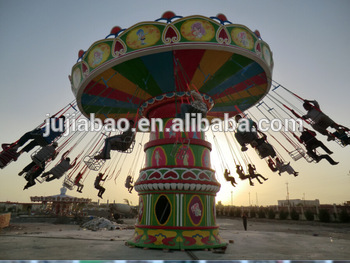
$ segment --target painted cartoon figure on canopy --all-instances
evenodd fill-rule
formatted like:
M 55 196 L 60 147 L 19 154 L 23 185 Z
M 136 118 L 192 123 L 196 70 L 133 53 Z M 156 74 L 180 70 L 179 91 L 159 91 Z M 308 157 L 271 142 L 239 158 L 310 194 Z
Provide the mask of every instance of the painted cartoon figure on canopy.
M 237 35 L 239 40 L 242 44 L 243 46 L 247 47 L 249 46 L 249 42 L 247 38 L 246 32 L 243 31 L 241 32 Z
M 93 66 L 95 66 L 99 65 L 103 58 L 103 51 L 101 50 L 102 49 L 96 48 L 94 52 L 94 59 L 92 65 Z
M 203 23 L 197 22 L 193 24 L 192 23 L 191 30 L 192 35 L 199 39 L 206 34 L 206 32 L 202 24 Z
M 137 34 L 138 38 L 141 42 L 141 45 L 145 45 L 148 43 L 145 43 L 146 35 L 143 29 L 139 29 L 136 34 Z

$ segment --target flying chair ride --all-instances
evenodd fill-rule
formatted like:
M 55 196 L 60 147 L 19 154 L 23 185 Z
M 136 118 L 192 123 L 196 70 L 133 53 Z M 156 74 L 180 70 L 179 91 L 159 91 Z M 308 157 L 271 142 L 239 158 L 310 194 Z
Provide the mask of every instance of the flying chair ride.
M 91 112 L 103 120 L 110 118 L 116 119 L 125 118 L 135 120 L 142 118 L 162 118 L 164 127 L 150 133 L 150 140 L 144 147 L 146 158 L 145 164 L 135 184 L 135 189 L 139 195 L 139 213 L 133 238 L 127 243 L 139 247 L 170 249 L 201 249 L 226 247 L 226 243 L 220 237 L 216 223 L 215 196 L 220 187 L 210 163 L 211 144 L 205 140 L 204 131 L 184 132 L 175 132 L 171 129 L 172 121 L 180 110 L 181 104 L 191 101 L 191 89 L 200 94 L 208 108 L 207 119 L 224 118 L 224 112 L 231 117 L 248 109 L 259 102 L 268 93 L 271 84 L 273 64 L 272 53 L 268 45 L 261 39 L 258 31 L 253 32 L 245 26 L 229 22 L 224 15 L 209 18 L 197 15 L 185 17 L 176 16 L 173 12 L 165 12 L 161 18 L 155 21 L 138 23 L 126 29 L 115 26 L 106 38 L 95 42 L 85 52 L 80 50 L 78 62 L 73 66 L 70 78 L 73 92 L 80 110 L 88 119 Z

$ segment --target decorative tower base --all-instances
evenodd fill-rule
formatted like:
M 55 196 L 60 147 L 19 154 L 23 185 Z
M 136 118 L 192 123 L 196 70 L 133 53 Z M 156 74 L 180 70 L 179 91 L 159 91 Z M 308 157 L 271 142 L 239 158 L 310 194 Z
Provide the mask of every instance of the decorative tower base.
M 147 108 L 146 116 L 154 115 L 163 117 L 163 127 L 157 126 L 158 131 L 150 133 L 150 142 L 145 144 L 146 160 L 145 168 L 140 171 L 139 177 L 135 184 L 135 189 L 139 194 L 139 213 L 134 235 L 128 244 L 139 247 L 166 249 L 203 249 L 224 247 L 228 245 L 220 237 L 218 227 L 216 223 L 215 196 L 221 187 L 215 177 L 215 171 L 211 169 L 210 158 L 211 144 L 204 139 L 204 132 L 199 131 L 179 132 L 172 132 L 173 118 L 166 118 L 167 115 L 175 116 L 175 110 L 174 99 L 169 94 L 162 99 L 158 98 L 158 103 L 152 103 L 152 107 Z M 190 94 L 183 93 L 184 97 Z

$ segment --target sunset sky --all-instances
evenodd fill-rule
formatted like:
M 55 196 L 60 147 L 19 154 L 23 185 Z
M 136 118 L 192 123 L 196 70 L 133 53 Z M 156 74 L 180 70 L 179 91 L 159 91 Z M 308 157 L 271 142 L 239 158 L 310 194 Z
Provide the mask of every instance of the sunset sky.
M 45 118 L 46 114 L 54 114 L 74 99 L 68 78 L 75 63 L 80 49 L 86 50 L 93 42 L 106 37 L 114 26 L 127 28 L 141 21 L 153 21 L 161 17 L 164 12 L 170 10 L 180 16 L 199 15 L 210 17 L 222 13 L 233 23 L 242 24 L 253 30 L 258 29 L 264 41 L 268 43 L 273 53 L 274 64 L 273 79 L 302 97 L 308 99 L 315 99 L 321 104 L 321 109 L 338 123 L 350 127 L 349 84 L 350 68 L 349 35 L 350 19 L 349 14 L 350 2 L 345 0 L 333 1 L 302 0 L 288 1 L 268 0 L 228 1 L 141 1 L 135 0 L 132 5 L 124 1 L 36 1 L 0 0 L 0 134 L 0 143 L 14 142 L 23 134 L 39 125 Z M 212 165 L 218 169 L 217 177 L 222 186 L 216 200 L 225 204 L 244 205 L 254 205 L 276 205 L 278 200 L 286 199 L 288 183 L 290 199 L 319 199 L 321 203 L 332 204 L 340 204 L 350 200 L 349 188 L 350 180 L 350 146 L 343 148 L 334 142 L 327 142 L 325 137 L 319 134 L 317 138 L 321 140 L 335 153 L 331 157 L 340 163 L 334 167 L 324 160 L 319 163 L 308 163 L 304 160 L 292 161 L 287 154 L 283 153 L 286 158 L 299 173 L 298 177 L 285 174 L 272 173 L 264 162 L 257 158 L 256 153 L 251 149 L 247 152 L 256 165 L 258 172 L 269 178 L 263 185 L 256 183 L 254 187 L 249 186 L 248 182 L 237 179 L 238 184 L 235 189 L 225 181 L 221 172 L 221 162 L 215 148 L 212 153 Z M 42 196 L 59 194 L 63 179 L 37 185 L 23 192 L 24 179 L 16 174 L 30 162 L 30 154 L 23 154 L 19 160 L 0 170 L 0 202 L 7 201 L 30 202 L 29 196 Z M 105 183 L 106 190 L 103 201 L 122 202 L 125 197 L 137 205 L 138 197 L 136 192 L 129 194 L 124 186 L 124 181 L 136 155 L 136 150 L 126 161 L 116 183 L 112 180 Z M 83 194 L 68 190 L 67 194 L 97 200 L 97 190 L 92 186 L 96 173 L 91 173 L 85 182 Z M 212 133 L 207 133 L 208 140 L 214 144 Z M 148 140 L 146 135 L 143 139 L 143 144 Z M 141 165 L 142 157 L 136 163 Z M 138 140 L 143 136 L 139 133 Z M 293 98 L 287 94 L 287 99 Z M 233 161 L 228 157 L 227 162 Z

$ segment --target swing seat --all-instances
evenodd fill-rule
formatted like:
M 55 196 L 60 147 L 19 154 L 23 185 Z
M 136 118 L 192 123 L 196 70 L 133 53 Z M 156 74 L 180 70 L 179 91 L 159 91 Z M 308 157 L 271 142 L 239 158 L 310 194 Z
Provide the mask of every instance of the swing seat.
M 41 184 L 45 181 L 46 181 L 46 177 L 37 176 L 34 180 Z M 31 175 L 34 171 L 33 172 L 33 167 L 32 169 L 28 171 L 24 177 L 27 181 Z
M 335 136 L 335 141 L 342 147 L 346 147 L 344 146 L 350 145 L 350 137 L 345 130 L 343 133 L 341 133 L 337 131 L 332 134 Z
M 45 155 L 47 156 L 43 159 L 45 160 L 41 160 L 37 158 L 38 156 L 37 154 L 43 149 L 41 148 L 38 149 L 31 154 L 31 158 L 34 163 L 41 167 L 51 159 L 51 156 Z
M 124 141 L 119 144 L 120 148 L 116 150 L 119 152 L 124 153 L 132 153 L 135 145 L 135 135 L 131 136 L 129 136 L 124 139 Z
M 334 123 L 329 117 L 324 115 L 325 116 L 323 116 L 318 120 L 315 121 L 311 120 L 313 121 L 313 125 L 317 126 L 321 128 L 326 129 Z
M 206 118 L 206 116 L 207 112 L 205 111 L 203 111 L 194 107 L 191 105 L 191 109 L 187 112 L 191 114 L 192 113 L 196 113 L 194 114 L 200 113 L 202 114 L 202 118 Z M 190 118 L 196 118 L 194 117 L 190 116 L 192 117 Z
M 45 181 L 46 181 L 46 178 L 42 178 L 41 176 L 38 177 L 34 179 L 41 184 Z
M 257 135 L 256 132 L 236 132 L 235 135 L 236 140 L 238 141 L 241 146 L 244 144 L 248 143 L 252 143 L 253 141 L 257 139 Z
M 239 175 L 240 180 L 244 180 L 249 179 L 250 176 L 247 176 Z
M 42 162 L 38 159 L 36 158 L 36 154 L 41 150 L 39 149 L 37 150 L 31 154 L 31 158 L 32 160 L 35 164 L 40 166 L 41 168 L 42 166 Z
M 276 155 L 276 153 L 275 151 L 271 145 L 265 142 L 255 148 L 256 151 L 260 158 L 263 159 L 269 156 L 271 156 L 273 159 Z
M 305 154 L 304 159 L 309 163 L 316 162 L 316 160 L 307 154 Z
M 50 143 L 43 135 L 41 131 L 41 130 L 37 132 L 32 132 L 31 134 L 33 138 L 39 145 L 43 147 L 49 145 L 47 144 L 51 144 Z M 47 138 L 49 138 L 48 136 Z
M 95 155 L 89 156 L 85 156 L 84 158 L 84 162 L 89 169 L 92 170 L 97 171 L 101 169 L 104 164 L 106 160 L 102 159 L 95 159 L 95 156 L 100 155 L 101 152 L 99 151 L 94 154 Z
M 17 152 L 10 149 L 7 149 L 1 152 L 0 153 L 0 169 L 2 169 L 7 166 L 7 165 L 13 161 L 16 161 L 20 154 L 16 153 Z
M 297 148 L 293 151 L 289 152 L 289 154 L 294 161 L 296 161 L 304 157 L 306 157 L 306 153 L 305 152 L 302 148 L 299 147 Z
M 73 190 L 74 186 L 74 182 L 68 177 L 65 177 L 64 181 L 63 182 L 63 186 L 70 190 Z

